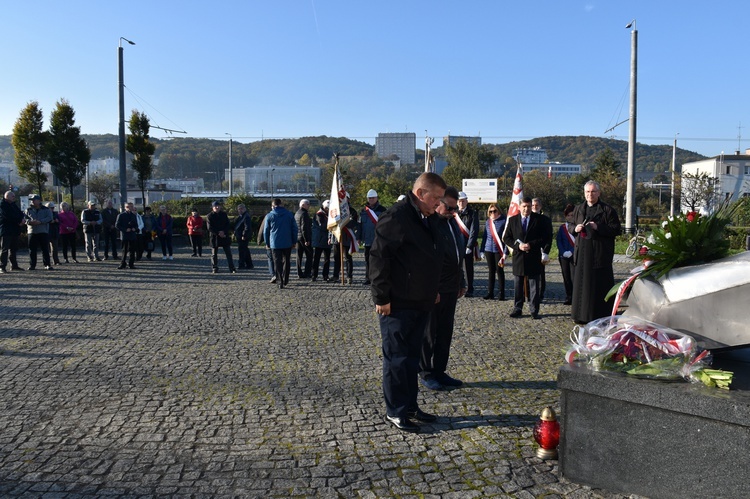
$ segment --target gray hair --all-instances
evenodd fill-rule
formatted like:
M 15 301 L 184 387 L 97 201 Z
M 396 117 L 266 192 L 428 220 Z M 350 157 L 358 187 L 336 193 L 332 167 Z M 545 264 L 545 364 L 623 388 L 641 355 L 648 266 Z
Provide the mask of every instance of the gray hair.
M 599 183 L 593 180 L 588 180 L 584 186 L 584 191 L 586 187 L 591 185 L 595 186 L 597 191 L 601 192 L 601 188 Z
M 299 203 L 299 207 L 302 208 L 306 205 L 308 205 L 308 207 L 310 203 L 309 200 L 305 199 L 302 199 Z

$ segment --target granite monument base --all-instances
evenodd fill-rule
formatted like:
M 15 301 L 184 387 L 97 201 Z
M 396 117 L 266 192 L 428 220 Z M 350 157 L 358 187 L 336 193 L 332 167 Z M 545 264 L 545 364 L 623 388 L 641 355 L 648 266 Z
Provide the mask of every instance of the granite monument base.
M 579 366 L 567 365 L 560 368 L 557 387 L 561 390 L 559 464 L 560 475 L 571 481 L 625 494 L 637 494 L 652 498 L 750 498 L 750 392 L 743 390 L 726 391 L 686 382 L 667 382 L 638 379 L 615 373 L 596 372 Z M 741 377 L 735 380 L 742 386 L 748 383 Z M 726 368 L 719 362 L 714 362 L 715 367 Z

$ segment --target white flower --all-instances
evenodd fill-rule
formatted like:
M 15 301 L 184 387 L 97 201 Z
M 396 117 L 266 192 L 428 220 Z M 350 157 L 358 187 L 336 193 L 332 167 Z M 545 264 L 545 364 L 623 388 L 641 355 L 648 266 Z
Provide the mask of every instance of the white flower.
M 650 244 L 654 244 L 656 241 L 653 235 L 654 234 L 652 234 L 648 236 L 647 241 Z
M 672 236 L 670 232 L 666 232 L 668 233 L 665 233 L 665 238 L 667 239 L 671 239 Z
M 669 221 L 673 221 L 674 219 L 674 217 L 673 216 L 669 216 L 668 219 Z
M 668 224 L 668 220 L 667 222 L 666 220 L 662 222 L 662 227 L 665 228 L 666 228 Z M 670 218 L 671 220 L 671 217 Z

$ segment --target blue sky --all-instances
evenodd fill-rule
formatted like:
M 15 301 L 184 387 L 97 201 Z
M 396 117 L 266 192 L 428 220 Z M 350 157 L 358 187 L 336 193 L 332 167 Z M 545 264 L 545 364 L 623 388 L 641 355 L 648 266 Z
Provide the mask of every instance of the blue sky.
M 550 135 L 605 136 L 604 131 L 628 117 L 631 35 L 625 24 L 636 18 L 638 31 L 638 141 L 649 144 L 670 144 L 678 132 L 678 146 L 707 155 L 736 151 L 741 133 L 741 149 L 750 148 L 750 113 L 747 26 L 750 3 L 737 1 L 570 0 L 476 1 L 340 0 L 192 1 L 0 1 L 0 46 L 3 52 L 0 80 L 0 135 L 9 135 L 21 109 L 33 99 L 41 103 L 46 123 L 57 99 L 66 98 L 76 111 L 83 133 L 117 133 L 117 45 L 121 36 L 137 42 L 124 48 L 126 117 L 134 107 L 149 114 L 152 125 L 187 131 L 187 136 L 227 139 L 226 132 L 243 142 L 272 137 L 344 136 L 372 143 L 379 132 L 415 131 L 421 148 L 426 129 L 439 146 L 444 135 L 481 135 L 484 142 L 499 143 Z M 628 140 L 627 122 L 606 135 Z M 168 135 L 155 129 L 151 135 L 161 138 Z

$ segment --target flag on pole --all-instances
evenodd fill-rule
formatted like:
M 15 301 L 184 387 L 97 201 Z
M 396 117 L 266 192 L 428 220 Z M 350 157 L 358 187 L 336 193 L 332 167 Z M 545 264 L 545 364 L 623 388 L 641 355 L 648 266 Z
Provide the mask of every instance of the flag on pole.
M 343 180 L 338 170 L 338 160 L 339 156 L 337 152 L 335 156 L 334 172 L 329 203 L 329 213 L 327 225 L 327 229 L 333 233 L 338 241 L 341 241 L 341 234 L 342 228 L 350 221 L 350 209 L 348 201 L 346 197 L 346 191 L 343 184 Z
M 548 173 L 547 175 L 548 179 L 551 179 L 552 177 L 552 165 L 550 164 L 548 169 Z
M 523 197 L 522 176 L 523 176 L 522 167 L 521 163 L 519 163 L 517 173 L 514 182 L 513 188 L 513 192 L 510 203 L 507 213 L 508 218 L 517 214 L 520 213 L 520 202 Z

